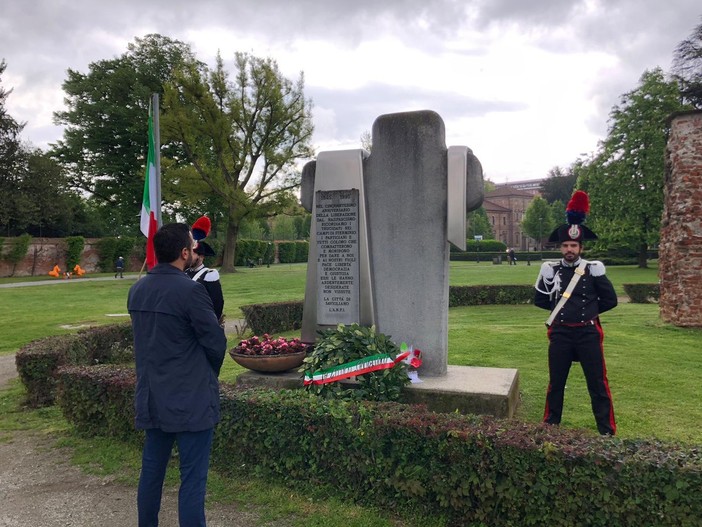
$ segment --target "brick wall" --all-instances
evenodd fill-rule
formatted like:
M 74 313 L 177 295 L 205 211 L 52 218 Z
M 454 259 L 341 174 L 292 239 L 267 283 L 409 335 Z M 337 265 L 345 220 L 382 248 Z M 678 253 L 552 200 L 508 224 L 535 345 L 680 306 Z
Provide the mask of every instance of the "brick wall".
M 62 272 L 66 270 L 65 258 L 66 248 L 64 238 L 32 238 L 26 254 L 23 260 L 17 264 L 13 275 L 13 264 L 0 258 L 0 277 L 16 276 L 17 277 L 47 275 L 49 271 L 53 269 L 54 265 L 58 265 Z M 81 255 L 79 265 L 88 273 L 98 272 L 97 266 L 99 259 L 97 248 L 98 239 L 86 238 L 83 251 Z M 143 263 L 133 259 L 127 261 L 127 270 L 138 271 Z M 13 238 L 5 238 L 2 249 L 3 253 L 9 251 Z
M 677 114 L 671 118 L 671 131 L 666 150 L 665 201 L 661 232 L 661 239 L 659 255 L 660 305 L 661 318 L 666 322 L 679 326 L 702 327 L 702 110 Z

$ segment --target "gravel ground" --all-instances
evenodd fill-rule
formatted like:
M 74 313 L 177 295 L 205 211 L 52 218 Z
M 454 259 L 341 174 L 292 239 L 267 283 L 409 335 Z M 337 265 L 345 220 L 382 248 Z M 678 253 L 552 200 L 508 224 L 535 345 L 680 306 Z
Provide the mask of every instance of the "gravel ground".
M 71 451 L 65 448 L 56 447 L 54 439 L 31 432 L 17 431 L 0 437 L 0 527 L 127 527 L 136 525 L 136 487 L 116 483 L 109 477 L 100 477 L 86 474 L 70 463 Z M 260 525 L 256 511 L 241 511 L 237 505 L 216 505 L 207 507 L 208 527 L 246 527 Z M 164 492 L 159 524 L 165 527 L 177 526 L 177 490 L 169 489 Z M 0 361 L 0 390 L 13 378 L 17 376 L 13 356 L 1 356 Z M 290 525 L 285 523 L 265 524 L 270 527 Z

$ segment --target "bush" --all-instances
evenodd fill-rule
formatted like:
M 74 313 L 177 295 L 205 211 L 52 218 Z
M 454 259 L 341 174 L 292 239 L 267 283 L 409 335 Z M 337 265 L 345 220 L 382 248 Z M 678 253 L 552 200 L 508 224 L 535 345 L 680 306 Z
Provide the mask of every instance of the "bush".
M 359 501 L 405 517 L 420 515 L 443 517 L 449 526 L 482 525 L 501 527 L 520 525 L 553 525 L 695 527 L 702 515 L 702 455 L 698 449 L 652 441 L 601 438 L 585 431 L 483 416 L 432 413 L 422 406 L 319 398 L 304 391 L 242 390 L 222 385 L 220 395 L 222 420 L 215 430 L 212 453 L 212 466 L 226 473 L 255 474 L 284 481 L 292 486 L 309 485 L 345 500 Z M 140 436 L 133 428 L 132 400 L 135 380 L 133 371 L 110 366 L 87 368 L 61 368 L 59 374 L 61 408 L 70 422 L 84 435 L 108 435 L 131 440 Z
M 623 284 L 624 289 L 629 298 L 632 303 L 658 303 L 660 292 L 659 284 Z
M 289 301 L 277 303 L 247 305 L 240 307 L 248 324 L 254 334 L 272 333 L 300 329 L 302 324 L 303 310 L 303 301 Z M 473 305 L 498 304 L 526 304 L 533 301 L 534 290 L 532 286 L 508 285 L 500 286 L 449 286 L 449 307 L 455 307 Z
M 445 517 L 448 525 L 488 525 L 496 527 L 522 525 L 576 525 L 601 526 L 624 525 L 695 526 L 702 511 L 702 495 L 694 490 L 702 486 L 702 458 L 697 450 L 653 442 L 604 439 L 583 431 L 483 417 L 431 413 L 422 407 L 389 403 L 351 402 L 312 397 L 300 391 L 237 390 L 223 386 L 221 399 L 223 420 L 216 429 L 212 458 L 213 465 L 221 470 L 275 477 L 293 485 L 300 483 L 323 488 L 343 499 L 356 500 L 408 516 L 416 513 Z M 246 462 L 232 463 L 246 451 Z
M 534 297 L 534 290 L 532 286 L 510 285 L 488 286 L 450 286 L 449 291 L 449 307 L 453 307 L 475 305 L 500 304 L 527 304 L 532 302 Z
M 73 237 L 67 237 L 64 239 L 66 246 L 66 253 L 65 258 L 67 270 L 72 271 L 75 266 L 80 263 L 80 257 L 83 251 L 85 244 L 84 238 L 81 236 L 75 236 Z
M 4 259 L 12 264 L 13 264 L 12 276 L 13 276 L 17 265 L 19 263 L 24 259 L 27 254 L 31 240 L 31 236 L 28 234 L 23 234 L 13 239 L 6 254 L 4 255 Z
M 80 330 L 77 334 L 48 337 L 30 342 L 17 352 L 15 360 L 19 376 L 27 391 L 27 403 L 34 408 L 53 404 L 56 393 L 56 383 L 55 374 L 59 367 L 66 365 L 92 365 L 102 363 L 121 363 L 133 360 L 133 339 L 131 325 L 127 323 L 115 325 L 103 326 Z
M 305 241 L 287 241 L 278 243 L 278 258 L 280 263 L 298 263 L 307 261 L 309 249 L 309 242 Z
M 97 245 L 97 249 L 99 256 L 98 266 L 101 271 L 106 272 L 114 272 L 114 263 L 120 255 L 125 259 L 127 266 L 131 255 L 135 252 L 137 244 L 137 239 L 133 237 L 107 237 L 98 241 Z
M 57 402 L 67 420 L 72 423 L 80 434 L 86 436 L 107 436 L 125 440 L 137 440 L 140 436 L 134 428 L 134 398 L 136 379 L 136 373 L 133 368 L 105 365 L 96 366 L 67 366 L 57 369 Z
M 286 302 L 263 304 L 254 304 L 241 306 L 241 310 L 244 315 L 248 326 L 254 334 L 274 333 L 279 332 L 300 329 L 302 320 L 303 305 L 303 301 L 290 301 Z

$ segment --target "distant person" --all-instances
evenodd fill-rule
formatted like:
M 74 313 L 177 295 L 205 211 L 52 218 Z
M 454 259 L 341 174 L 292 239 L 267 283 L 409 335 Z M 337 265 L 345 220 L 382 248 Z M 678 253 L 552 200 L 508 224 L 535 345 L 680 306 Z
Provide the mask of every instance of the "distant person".
M 517 261 L 515 252 L 513 248 L 510 248 L 508 251 L 508 255 L 509 265 L 516 265 L 516 261 Z
M 116 272 L 115 275 L 115 279 L 119 275 L 120 278 L 123 278 L 124 264 L 124 260 L 122 256 L 119 256 L 116 261 L 115 264 L 115 268 Z
M 543 421 L 550 424 L 560 424 L 562 416 L 564 393 L 569 371 L 573 362 L 580 362 L 586 380 L 592 408 L 599 433 L 603 435 L 615 435 L 616 427 L 612 398 L 609 386 L 602 343 L 605 336 L 599 319 L 601 314 L 617 306 L 617 298 L 614 288 L 605 273 L 605 267 L 600 261 L 587 261 L 582 258 L 582 241 L 598 239 L 596 235 L 582 224 L 589 209 L 589 198 L 583 191 L 576 191 L 567 208 L 567 223 L 558 227 L 549 237 L 549 242 L 560 242 L 560 249 L 563 257 L 559 262 L 543 262 L 535 286 L 535 306 L 552 311 L 546 323 L 549 346 L 548 352 L 549 380 Z
M 153 241 L 158 263 L 130 288 L 128 302 L 134 336 L 134 349 L 136 366 L 135 427 L 146 431 L 137 499 L 139 527 L 157 526 L 165 474 L 174 443 L 178 445 L 180 472 L 180 484 L 178 506 L 180 526 L 205 526 L 205 494 L 214 427 L 220 420 L 218 375 L 223 361 L 227 343 L 223 330 L 219 325 L 210 297 L 201 284 L 188 278 L 184 271 L 195 262 L 195 242 L 188 225 L 176 223 L 163 226 L 156 234 Z

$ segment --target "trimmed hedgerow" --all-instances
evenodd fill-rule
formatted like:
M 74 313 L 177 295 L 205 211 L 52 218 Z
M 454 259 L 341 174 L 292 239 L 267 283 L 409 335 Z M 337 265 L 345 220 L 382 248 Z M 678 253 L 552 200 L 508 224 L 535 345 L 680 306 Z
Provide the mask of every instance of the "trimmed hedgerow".
M 303 312 L 303 301 L 289 301 L 276 303 L 246 305 L 241 308 L 248 325 L 255 334 L 271 333 L 294 330 L 301 328 Z M 534 290 L 532 286 L 512 285 L 497 285 L 493 286 L 449 286 L 449 307 L 492 304 L 527 304 L 533 301 Z
M 62 366 L 56 372 L 58 390 L 56 401 L 67 420 L 71 422 L 79 433 L 86 436 L 108 436 L 126 440 L 133 440 L 140 437 L 134 427 L 134 398 L 136 379 L 135 369 L 122 366 L 105 365 L 95 366 Z
M 475 305 L 498 304 L 527 304 L 532 302 L 534 297 L 534 290 L 532 286 L 512 285 L 484 285 L 482 286 L 450 286 L 449 291 L 449 307 L 453 307 Z
M 303 305 L 303 301 L 290 301 L 277 303 L 244 305 L 240 308 L 247 322 L 248 327 L 256 334 L 272 333 L 284 331 L 300 329 L 302 320 Z
M 660 293 L 659 284 L 623 284 L 624 289 L 629 298 L 632 303 L 653 303 L 658 302 Z
M 487 524 L 495 527 L 520 525 L 601 526 L 626 525 L 694 526 L 702 513 L 702 496 L 694 490 L 702 485 L 702 457 L 698 450 L 653 442 L 603 439 L 582 431 L 482 417 L 432 413 L 421 407 L 391 403 L 350 402 L 317 398 L 297 391 L 238 390 L 222 387 L 222 420 L 215 434 L 213 464 L 223 470 L 258 473 L 278 479 L 324 487 L 344 499 L 358 500 L 404 514 L 412 511 L 446 517 L 449 525 Z
M 83 329 L 76 334 L 47 337 L 30 342 L 17 352 L 15 360 L 19 376 L 27 391 L 27 403 L 33 407 L 49 406 L 54 402 L 56 385 L 55 372 L 62 365 L 89 365 L 101 363 L 121 363 L 133 360 L 133 337 L 131 325 L 127 323 L 113 325 L 101 326 Z
M 702 456 L 699 449 L 653 441 L 604 439 L 582 431 L 483 416 L 431 413 L 421 406 L 326 399 L 298 390 L 243 390 L 223 385 L 220 394 L 222 419 L 216 429 L 211 464 L 226 473 L 254 474 L 296 484 L 320 487 L 338 497 L 381 507 L 400 515 L 424 514 L 444 517 L 451 526 L 479 524 L 501 527 L 520 525 L 593 526 L 647 525 L 685 527 L 697 526 L 702 515 Z M 109 435 L 132 440 L 141 437 L 133 428 L 132 399 L 135 380 L 133 370 L 112 366 L 60 368 L 60 405 L 68 420 L 84 435 Z

